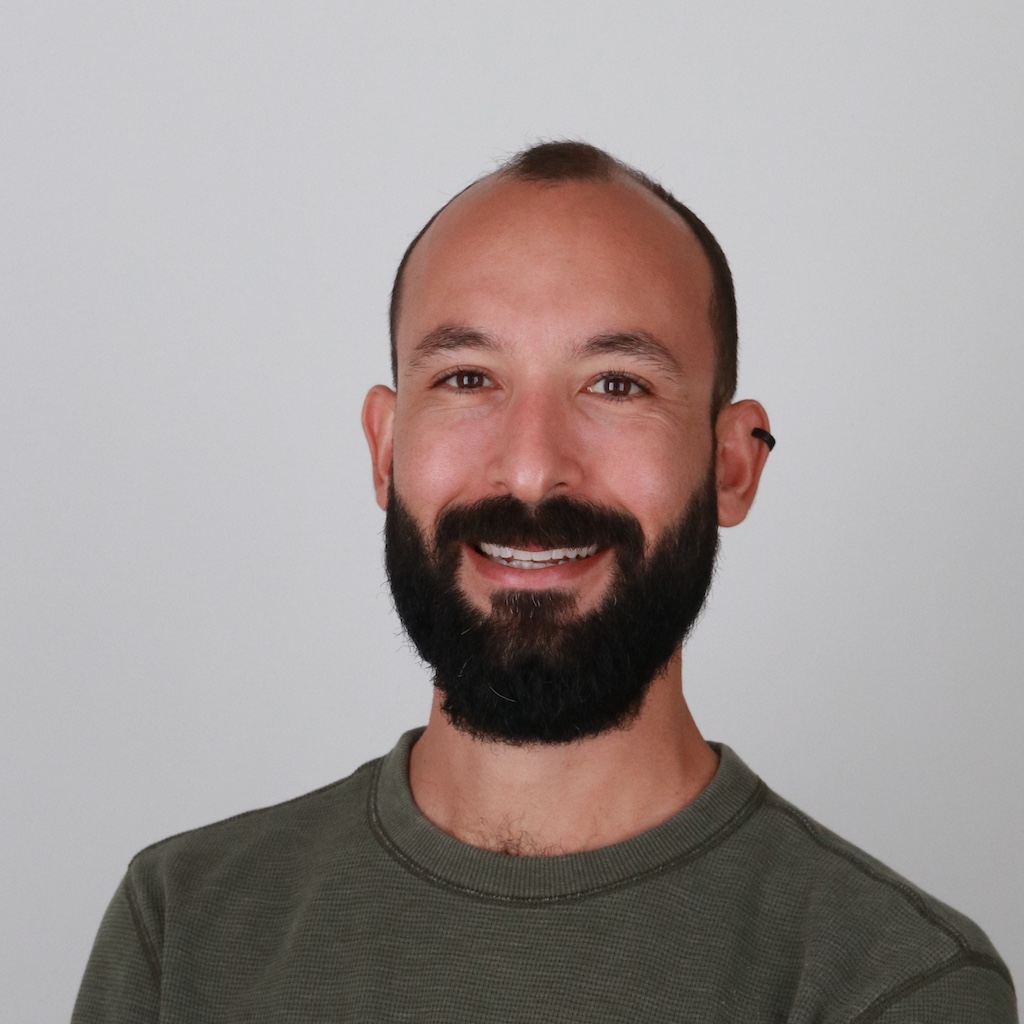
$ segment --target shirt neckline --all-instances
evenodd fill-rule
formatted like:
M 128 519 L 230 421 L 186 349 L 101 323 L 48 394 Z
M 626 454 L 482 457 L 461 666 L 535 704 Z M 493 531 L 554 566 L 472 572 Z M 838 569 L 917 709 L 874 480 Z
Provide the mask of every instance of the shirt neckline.
M 474 898 L 505 903 L 545 903 L 577 900 L 634 884 L 680 866 L 703 855 L 739 827 L 760 806 L 766 791 L 764 784 L 727 745 L 712 744 L 720 756 L 719 768 L 710 783 L 693 801 L 664 822 L 630 839 L 594 850 L 555 856 L 509 856 L 471 846 L 439 830 L 415 806 L 408 781 L 408 754 L 423 728 L 404 733 L 393 750 L 377 763 L 369 794 L 368 814 L 371 830 L 385 850 L 408 870 L 431 883 L 457 891 Z

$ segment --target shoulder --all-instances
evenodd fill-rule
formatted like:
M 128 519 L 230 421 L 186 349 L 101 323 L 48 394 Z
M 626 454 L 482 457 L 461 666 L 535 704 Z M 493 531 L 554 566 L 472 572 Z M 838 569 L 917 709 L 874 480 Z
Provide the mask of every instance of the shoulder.
M 170 868 L 186 859 L 219 860 L 226 854 L 244 851 L 254 845 L 262 846 L 307 841 L 322 833 L 327 822 L 344 833 L 346 825 L 358 820 L 363 815 L 371 779 L 382 759 L 375 759 L 364 764 L 347 777 L 302 795 L 277 804 L 240 813 L 217 822 L 171 836 L 146 847 L 135 856 L 131 864 L 145 870 L 160 866 Z
M 934 1019 L 922 1009 L 931 1002 L 951 1010 L 961 998 L 966 1006 L 1001 1005 L 1005 1012 L 991 1013 L 985 1020 L 1015 1021 L 1013 987 L 1009 972 L 983 930 L 966 916 L 927 893 L 867 853 L 825 827 L 765 787 L 759 809 L 735 837 L 759 863 L 756 901 L 767 926 L 776 929 L 777 943 L 789 942 L 800 957 L 801 969 L 797 982 L 812 1002 L 834 1007 L 844 1004 L 842 1019 L 864 1022 Z M 944 1010 L 935 1020 L 958 1019 Z
M 795 859 L 792 866 L 800 868 L 809 899 L 824 901 L 834 912 L 844 908 L 853 914 L 850 924 L 870 915 L 887 914 L 904 921 L 906 926 L 931 936 L 945 947 L 950 942 L 957 948 L 995 957 L 995 951 L 984 932 L 967 917 L 929 894 L 871 855 L 822 825 L 771 790 L 766 789 L 760 822 L 765 826 L 765 838 L 777 849 L 791 853 Z
M 362 765 L 348 777 L 288 801 L 247 812 L 167 838 L 141 850 L 129 864 L 124 890 L 137 924 L 152 936 L 163 935 L 167 907 L 200 902 L 210 905 L 224 900 L 273 899 L 276 888 L 287 887 L 292 879 L 314 877 L 336 863 L 346 850 L 352 851 L 371 839 L 366 825 L 366 805 L 372 781 L 381 758 Z

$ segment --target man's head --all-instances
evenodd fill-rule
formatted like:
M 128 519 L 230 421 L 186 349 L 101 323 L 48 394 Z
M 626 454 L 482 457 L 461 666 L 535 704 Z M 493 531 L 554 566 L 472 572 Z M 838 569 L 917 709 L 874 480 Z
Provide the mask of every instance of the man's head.
M 595 147 L 579 141 L 558 141 L 541 144 L 520 152 L 500 166 L 496 174 L 510 180 L 552 184 L 573 181 L 610 181 L 616 178 L 627 179 L 645 189 L 675 212 L 691 230 L 703 249 L 712 278 L 712 288 L 708 311 L 708 319 L 714 333 L 717 355 L 713 410 L 717 411 L 734 396 L 737 382 L 738 340 L 737 309 L 732 275 L 725 255 L 717 240 L 701 219 L 660 184 L 638 170 Z M 432 216 L 408 246 L 398 266 L 391 293 L 389 320 L 393 380 L 397 383 L 397 330 L 402 298 L 404 270 L 418 242 L 448 204 Z
M 641 705 L 647 688 L 673 655 L 698 612 L 712 574 L 717 527 L 741 521 L 753 498 L 765 451 L 749 430 L 768 423 L 756 402 L 729 403 L 736 366 L 722 380 L 722 322 L 735 324 L 731 285 L 725 261 L 709 261 L 710 234 L 665 199 L 658 187 L 588 146 L 558 144 L 532 150 L 460 193 L 435 216 L 402 261 L 392 309 L 396 389 L 374 388 L 363 408 L 379 503 L 387 509 L 388 568 L 402 621 L 434 671 L 451 721 L 478 734 L 516 741 L 563 741 L 624 723 Z M 567 158 L 578 169 L 591 160 L 590 173 L 554 174 Z

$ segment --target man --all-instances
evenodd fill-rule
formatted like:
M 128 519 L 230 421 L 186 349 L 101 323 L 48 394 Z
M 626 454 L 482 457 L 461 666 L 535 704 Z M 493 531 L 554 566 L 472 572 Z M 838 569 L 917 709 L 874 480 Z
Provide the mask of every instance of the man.
M 750 509 L 773 438 L 760 404 L 732 401 L 736 371 L 736 310 L 726 259 L 704 224 L 657 185 L 589 145 L 558 142 L 533 148 L 458 195 L 428 223 L 401 261 L 391 304 L 395 389 L 372 388 L 363 411 L 378 502 L 386 511 L 386 563 L 399 615 L 434 676 L 434 701 L 426 730 L 405 735 L 391 754 L 317 793 L 164 841 L 137 856 L 102 925 L 76 1008 L 76 1021 L 781 1021 L 1014 1021 L 1015 999 L 1007 970 L 979 928 L 819 826 L 768 790 L 731 750 L 704 742 L 681 694 L 681 646 L 703 603 L 714 569 L 718 527 L 738 524 Z

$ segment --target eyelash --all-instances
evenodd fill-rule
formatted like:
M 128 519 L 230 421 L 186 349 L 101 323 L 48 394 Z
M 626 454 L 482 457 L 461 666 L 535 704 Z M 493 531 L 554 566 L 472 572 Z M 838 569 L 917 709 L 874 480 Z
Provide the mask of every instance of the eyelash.
M 601 374 L 587 387 L 588 392 L 602 382 L 618 379 L 624 380 L 637 387 L 640 394 L 615 395 L 611 394 L 602 394 L 601 397 L 615 401 L 627 401 L 651 393 L 650 389 L 643 380 L 626 371 L 608 371 Z
M 631 400 L 652 393 L 649 387 L 642 379 L 627 371 L 615 370 L 602 373 L 586 386 L 585 390 L 609 400 L 621 402 Z M 461 367 L 446 372 L 432 383 L 432 388 L 441 388 L 446 386 L 453 391 L 472 391 L 481 390 L 485 385 L 477 387 L 457 387 L 452 382 L 461 375 L 479 376 L 485 382 L 491 378 L 484 371 L 470 367 Z M 617 379 L 625 380 L 638 389 L 640 394 L 617 395 L 613 394 L 602 394 L 594 389 L 603 382 Z
M 481 370 L 469 367 L 460 367 L 450 371 L 447 371 L 433 382 L 432 387 L 437 388 L 443 387 L 461 375 L 471 375 L 478 376 L 486 381 L 490 379 L 487 373 Z M 450 385 L 450 390 L 457 391 L 470 391 L 479 390 L 482 388 L 463 388 Z

